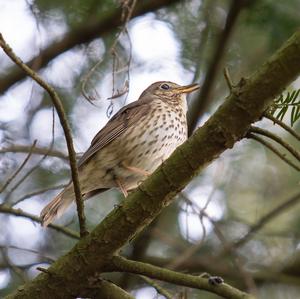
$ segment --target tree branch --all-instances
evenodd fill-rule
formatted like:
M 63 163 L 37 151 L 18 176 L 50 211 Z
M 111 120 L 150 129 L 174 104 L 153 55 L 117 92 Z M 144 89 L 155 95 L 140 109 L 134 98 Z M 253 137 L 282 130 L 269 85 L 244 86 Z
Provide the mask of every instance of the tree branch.
M 90 280 L 86 290 L 83 291 L 83 297 L 86 298 L 92 298 L 111 299 L 134 299 L 134 297 L 129 294 L 125 291 L 113 283 L 107 280 L 105 280 L 98 276 Z
M 300 135 L 296 132 L 289 126 L 285 124 L 285 123 L 278 119 L 268 112 L 266 112 L 265 114 L 264 112 L 264 117 L 267 118 L 280 126 L 288 132 L 293 136 L 299 141 L 300 141 Z
M 269 149 L 275 154 L 282 160 L 286 162 L 289 165 L 295 169 L 295 170 L 300 171 L 300 167 L 299 167 L 295 164 L 289 159 L 285 157 L 285 155 L 279 152 L 272 144 L 260 137 L 256 135 L 251 133 L 247 133 L 246 137 L 251 139 L 255 140 L 263 145 Z
M 28 153 L 26 157 L 22 163 L 17 169 L 7 180 L 0 189 L 0 194 L 2 193 L 11 182 L 18 174 L 23 168 L 29 160 L 32 154 L 37 142 L 37 140 L 35 140 L 30 148 Z
M 255 126 L 251 126 L 249 131 L 253 133 L 259 134 L 267 137 L 273 140 L 282 146 L 288 151 L 300 162 L 300 153 L 289 144 L 286 142 L 281 138 L 275 134 L 266 130 L 263 129 Z
M 223 283 L 216 286 L 211 284 L 208 279 L 193 275 L 186 274 L 167 269 L 136 261 L 131 261 L 119 256 L 113 256 L 112 262 L 110 271 L 117 271 L 133 273 L 143 275 L 155 279 L 157 279 L 175 284 L 207 291 L 221 296 L 225 298 L 236 299 L 249 299 L 254 297 L 238 290 L 228 285 Z
M 36 216 L 26 212 L 20 209 L 15 209 L 5 204 L 1 204 L 0 207 L 0 213 L 10 214 L 15 216 L 27 218 L 35 222 L 40 223 L 42 223 L 41 222 L 40 218 Z M 70 237 L 75 239 L 79 239 L 79 235 L 78 233 L 67 228 L 62 227 L 58 225 L 52 224 L 50 224 L 49 227 Z
M 232 148 L 234 144 L 245 136 L 251 124 L 259 120 L 276 95 L 281 93 L 285 86 L 294 81 L 300 72 L 300 31 L 297 31 L 277 52 L 250 77 L 242 80 L 208 121 L 200 128 L 182 145 L 146 180 L 133 192 L 126 199 L 121 205 L 117 207 L 86 237 L 82 239 L 64 256 L 60 258 L 48 269 L 53 275 L 42 273 L 15 293 L 10 295 L 7 299 L 16 298 L 68 298 L 74 296 L 80 297 L 82 292 L 88 283 L 88 279 L 96 273 L 105 272 L 109 267 L 112 257 L 159 214 L 163 208 L 167 206 L 174 200 L 174 196 L 178 193 L 187 185 L 189 181 L 227 149 Z
M 275 218 L 283 213 L 288 209 L 299 203 L 300 199 L 300 193 L 297 193 L 287 200 L 273 209 L 259 220 L 255 225 L 251 226 L 251 227 L 247 233 L 241 238 L 233 243 L 226 246 L 224 251 L 217 256 L 222 257 L 225 253 L 229 251 L 233 248 L 234 249 L 240 247 L 250 240 L 253 235 L 258 231 L 264 227 L 264 226 Z
M 22 61 L 19 57 L 17 57 L 13 51 L 3 38 L 2 34 L 0 32 L 0 45 L 4 51 L 12 61 L 16 63 L 22 70 L 34 80 L 43 88 L 48 92 L 59 117 L 64 133 L 67 145 L 69 155 L 69 159 L 71 170 L 72 179 L 73 183 L 78 215 L 79 220 L 80 232 L 81 237 L 87 235 L 87 232 L 85 224 L 84 205 L 80 188 L 76 158 L 71 131 L 62 103 L 58 95 L 54 89 L 35 72 L 26 65 Z
M 213 273 L 220 276 L 233 283 L 235 287 L 243 288 L 245 286 L 241 278 L 239 271 L 231 271 L 230 267 L 228 267 L 227 263 L 224 263 L 224 256 L 218 254 L 217 258 L 209 256 L 199 256 L 199 255 L 186 260 L 183 264 L 179 266 L 178 271 L 193 273 L 202 273 L 204 272 Z M 256 284 L 259 285 L 263 283 L 269 283 L 270 281 L 278 283 L 284 283 L 298 285 L 300 284 L 300 280 L 297 274 L 287 275 L 282 272 L 278 272 L 272 268 L 270 269 L 263 269 L 252 274 Z M 171 261 L 172 259 L 147 256 L 142 261 L 148 263 L 155 265 L 159 267 L 167 268 L 167 266 Z M 296 268 L 299 269 L 299 266 Z
M 139 275 L 141 276 L 139 277 L 151 286 L 156 289 L 157 293 L 162 295 L 167 299 L 173 299 L 174 297 L 170 292 L 165 289 L 151 279 L 143 275 Z
M 50 152 L 48 148 L 38 147 L 34 147 L 33 150 L 31 146 L 23 145 L 10 145 L 12 146 L 4 147 L 1 149 L 0 150 L 0 154 L 3 154 L 11 152 L 14 153 L 29 153 L 30 151 L 34 154 L 41 155 L 46 155 L 59 158 L 66 160 L 69 160 L 69 156 L 57 150 L 51 150 Z
M 11 202 L 11 206 L 14 206 L 27 199 L 34 196 L 39 195 L 48 191 L 60 189 L 66 188 L 67 184 L 62 184 L 60 185 L 49 187 L 42 189 L 34 191 L 30 193 L 24 195 L 17 200 L 12 203 Z
M 212 88 L 228 43 L 232 32 L 237 21 L 238 17 L 243 9 L 247 6 L 253 3 L 256 0 L 232 0 L 231 5 L 229 11 L 227 15 L 225 26 L 222 32 L 221 32 L 215 48 L 215 51 L 212 56 L 208 71 L 207 71 L 204 82 L 200 90 L 199 96 L 191 102 L 188 113 L 188 119 L 189 135 L 191 135 L 195 129 L 198 120 L 205 110 L 210 101 L 211 94 Z

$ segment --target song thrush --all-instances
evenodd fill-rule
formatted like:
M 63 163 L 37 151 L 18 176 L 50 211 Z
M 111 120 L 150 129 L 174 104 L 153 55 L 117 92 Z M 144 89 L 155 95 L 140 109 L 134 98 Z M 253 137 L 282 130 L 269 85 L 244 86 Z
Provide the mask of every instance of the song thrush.
M 119 110 L 97 134 L 92 141 L 91 145 L 78 162 L 79 178 L 81 190 L 85 200 L 96 193 L 101 192 L 114 187 L 118 187 L 126 197 L 127 191 L 133 189 L 159 166 L 163 161 L 167 159 L 174 150 L 187 139 L 187 128 L 186 115 L 187 109 L 186 94 L 199 88 L 198 83 L 186 86 L 180 86 L 171 82 L 155 82 L 143 92 L 137 101 L 133 102 Z M 47 226 L 55 218 L 60 216 L 75 198 L 72 181 L 68 186 L 47 205 L 41 212 L 41 218 L 43 226 Z

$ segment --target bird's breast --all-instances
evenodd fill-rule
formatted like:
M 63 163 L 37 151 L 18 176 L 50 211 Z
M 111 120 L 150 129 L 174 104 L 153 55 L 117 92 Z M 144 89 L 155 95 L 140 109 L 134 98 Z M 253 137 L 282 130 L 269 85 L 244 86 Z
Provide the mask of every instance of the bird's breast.
M 168 106 L 166 103 L 160 103 L 154 107 L 133 126 L 127 130 L 120 143 L 121 149 L 126 159 L 125 164 L 138 168 L 139 168 L 151 173 L 165 160 L 169 157 L 174 150 L 187 139 L 187 132 L 186 113 L 182 109 Z

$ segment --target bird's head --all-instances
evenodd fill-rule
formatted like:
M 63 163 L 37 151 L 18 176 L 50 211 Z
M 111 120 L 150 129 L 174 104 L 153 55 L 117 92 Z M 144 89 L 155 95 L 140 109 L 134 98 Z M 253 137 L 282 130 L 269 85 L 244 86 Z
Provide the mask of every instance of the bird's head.
M 160 81 L 152 84 L 141 94 L 140 99 L 146 97 L 150 99 L 152 98 L 154 99 L 158 97 L 162 99 L 163 100 L 171 100 L 172 102 L 183 99 L 185 102 L 186 94 L 187 94 L 192 92 L 200 88 L 199 84 L 194 84 L 183 86 L 181 86 L 175 83 L 168 81 Z

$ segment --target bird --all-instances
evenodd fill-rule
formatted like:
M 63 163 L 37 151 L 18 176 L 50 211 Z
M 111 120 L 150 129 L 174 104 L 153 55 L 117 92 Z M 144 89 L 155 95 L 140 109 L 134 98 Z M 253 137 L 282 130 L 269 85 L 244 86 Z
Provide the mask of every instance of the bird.
M 152 84 L 142 92 L 139 99 L 121 108 L 94 137 L 90 146 L 77 163 L 81 192 L 84 200 L 112 188 L 118 188 L 126 198 L 129 191 L 135 188 L 152 173 L 164 161 L 170 156 L 173 151 L 187 139 L 187 106 L 186 95 L 200 88 L 199 84 L 193 84 L 182 86 L 169 81 L 160 81 Z M 52 201 L 43 208 L 40 215 L 42 226 L 46 226 L 61 216 L 75 199 L 74 189 L 72 180 Z

